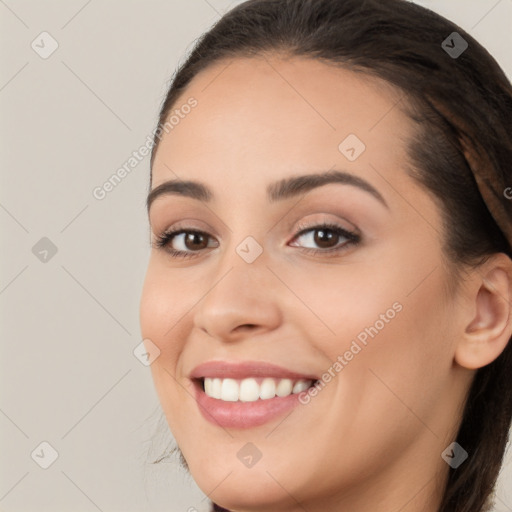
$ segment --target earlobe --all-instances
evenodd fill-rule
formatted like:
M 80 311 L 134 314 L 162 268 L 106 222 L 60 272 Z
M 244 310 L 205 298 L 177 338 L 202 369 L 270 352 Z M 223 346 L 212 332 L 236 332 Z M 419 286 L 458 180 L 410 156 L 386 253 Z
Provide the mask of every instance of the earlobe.
M 487 262 L 475 271 L 475 286 L 471 287 L 472 291 L 472 314 L 467 323 L 465 331 L 457 344 L 455 354 L 455 360 L 457 364 L 468 369 L 477 369 L 492 363 L 503 351 L 511 339 L 512 333 L 512 260 L 502 252 L 491 257 Z

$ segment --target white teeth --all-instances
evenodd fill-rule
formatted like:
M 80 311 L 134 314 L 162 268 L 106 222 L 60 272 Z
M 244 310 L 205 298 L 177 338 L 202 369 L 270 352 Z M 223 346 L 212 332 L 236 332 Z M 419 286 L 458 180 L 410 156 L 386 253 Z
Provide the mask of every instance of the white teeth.
M 204 388 L 205 392 L 208 396 L 212 396 L 212 379 L 208 379 L 210 378 L 204 380 Z
M 255 379 L 248 378 L 241 381 L 240 385 L 239 396 L 239 400 L 245 402 L 250 402 L 258 400 L 259 396 L 259 385 Z
M 216 378 L 212 379 L 207 379 L 211 381 L 212 381 L 211 388 L 211 395 L 208 395 L 214 398 L 219 399 L 221 398 L 221 390 L 222 382 L 220 378 Z M 207 378 L 206 380 L 205 378 L 205 384 L 206 382 Z
M 282 379 L 278 384 L 276 390 L 276 395 L 280 397 L 289 396 L 292 392 L 293 385 L 291 380 L 289 379 Z
M 216 378 L 204 378 L 204 391 L 207 396 L 225 401 L 236 402 L 236 401 L 247 402 L 252 402 L 260 399 L 264 400 L 276 397 L 284 397 L 302 392 L 309 388 L 312 384 L 312 380 L 300 380 L 264 378 L 259 385 L 255 378 L 249 378 L 238 380 L 228 378 L 224 379 Z
M 260 390 L 259 395 L 261 399 L 268 399 L 276 397 L 276 387 L 275 380 L 271 378 L 265 378 L 262 382 L 260 386 Z
M 306 390 L 310 387 L 312 381 L 298 380 L 293 387 L 292 393 L 295 394 L 299 393 Z
M 222 379 L 221 394 L 221 399 L 225 401 L 238 401 L 239 397 L 239 385 L 237 381 L 233 379 Z

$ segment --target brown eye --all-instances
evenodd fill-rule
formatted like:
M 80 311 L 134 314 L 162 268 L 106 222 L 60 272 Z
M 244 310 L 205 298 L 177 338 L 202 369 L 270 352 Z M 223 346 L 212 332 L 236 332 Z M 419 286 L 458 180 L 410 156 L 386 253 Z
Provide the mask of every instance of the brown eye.
M 167 231 L 156 237 L 156 240 L 153 247 L 165 249 L 172 257 L 192 257 L 200 254 L 202 250 L 207 248 L 209 246 L 208 242 L 212 238 L 206 233 L 195 230 L 176 229 L 174 230 Z M 217 245 L 213 244 L 214 248 Z
M 324 225 L 318 225 L 303 229 L 295 238 L 296 241 L 301 241 L 301 245 L 306 252 L 321 253 L 337 252 L 343 250 L 346 246 L 355 245 L 360 242 L 360 235 L 350 232 L 335 224 L 326 224 Z M 304 247 L 304 243 L 311 245 L 313 247 Z
M 181 230 L 165 234 L 164 235 L 160 242 L 160 246 L 169 246 L 169 251 L 176 251 L 177 253 L 188 252 L 197 252 L 208 247 L 208 242 L 211 237 L 207 234 L 199 231 L 189 230 L 190 231 Z
M 335 246 L 338 242 L 340 235 L 335 233 L 331 230 L 327 229 L 323 229 L 319 230 L 315 230 L 315 234 L 313 238 L 315 243 L 319 246 L 323 248 L 329 248 Z
M 206 248 L 208 244 L 208 235 L 198 232 L 187 232 L 183 241 L 186 248 L 190 250 L 198 250 Z

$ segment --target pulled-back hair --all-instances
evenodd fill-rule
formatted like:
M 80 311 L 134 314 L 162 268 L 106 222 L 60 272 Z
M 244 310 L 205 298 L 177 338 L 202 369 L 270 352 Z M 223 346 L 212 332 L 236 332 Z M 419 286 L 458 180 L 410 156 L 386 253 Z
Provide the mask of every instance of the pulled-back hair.
M 159 125 L 164 125 L 171 110 L 196 75 L 214 63 L 227 59 L 273 55 L 312 58 L 368 76 L 379 78 L 393 85 L 403 98 L 400 106 L 412 121 L 415 128 L 408 141 L 407 154 L 412 164 L 410 174 L 430 193 L 441 209 L 443 216 L 443 246 L 447 261 L 454 265 L 454 279 L 463 279 L 458 271 L 464 264 L 474 268 L 492 254 L 502 252 L 512 257 L 512 247 L 486 206 L 474 177 L 472 154 L 493 173 L 499 183 L 512 183 L 512 86 L 495 60 L 480 44 L 461 28 L 432 11 L 404 0 L 249 0 L 231 9 L 207 32 L 198 39 L 187 59 L 176 71 L 160 112 Z M 507 444 L 512 415 L 512 345 L 511 341 L 495 361 L 477 371 L 467 396 L 462 419 L 456 440 L 469 454 L 469 459 L 459 467 L 450 471 L 439 512 L 483 512 L 488 510 Z M 467 50 L 455 59 L 443 49 L 442 42 L 455 31 L 469 44 Z M 151 160 L 152 166 L 160 138 L 155 136 Z

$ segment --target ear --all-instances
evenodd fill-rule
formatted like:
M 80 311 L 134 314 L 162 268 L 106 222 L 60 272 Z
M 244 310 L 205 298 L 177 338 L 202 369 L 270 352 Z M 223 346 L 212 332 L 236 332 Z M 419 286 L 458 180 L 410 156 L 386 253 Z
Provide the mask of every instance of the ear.
M 468 287 L 470 304 L 468 319 L 463 335 L 457 344 L 455 354 L 455 361 L 460 365 L 468 369 L 478 369 L 491 363 L 503 352 L 512 335 L 512 261 L 505 253 L 499 253 L 492 256 L 483 264 L 474 270 L 470 286 Z

